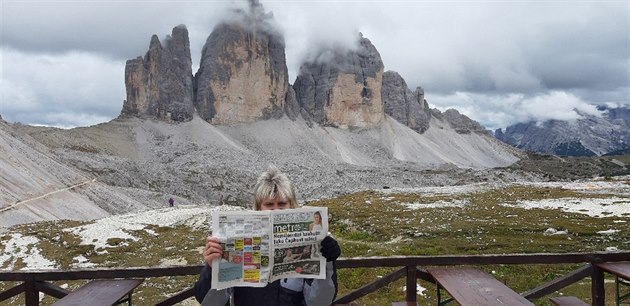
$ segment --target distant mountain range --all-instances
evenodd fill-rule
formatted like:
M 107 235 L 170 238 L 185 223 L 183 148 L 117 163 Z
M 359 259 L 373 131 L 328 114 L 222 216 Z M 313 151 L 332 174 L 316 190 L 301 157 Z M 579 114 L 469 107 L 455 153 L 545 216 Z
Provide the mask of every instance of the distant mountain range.
M 599 156 L 619 153 L 630 150 L 630 108 L 625 107 L 615 108 L 610 108 L 600 105 L 597 110 L 601 111 L 601 117 L 589 114 L 581 114 L 582 118 L 570 121 L 550 120 L 543 122 L 536 122 L 520 123 L 507 127 L 504 131 L 498 128 L 494 133 L 496 138 L 518 148 L 529 151 L 566 156 Z

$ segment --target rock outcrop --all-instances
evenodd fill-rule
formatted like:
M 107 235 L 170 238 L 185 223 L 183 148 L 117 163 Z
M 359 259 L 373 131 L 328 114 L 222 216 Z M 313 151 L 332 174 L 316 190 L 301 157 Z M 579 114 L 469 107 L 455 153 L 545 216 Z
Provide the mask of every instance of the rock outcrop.
M 456 109 L 447 109 L 446 111 L 442 112 L 436 109 L 431 109 L 432 116 L 436 117 L 436 118 L 445 120 L 457 133 L 462 134 L 478 133 L 487 134 L 491 133 L 487 130 L 477 122 L 464 115 L 459 113 Z
M 178 122 L 191 120 L 194 112 L 193 94 L 192 64 L 188 32 L 185 26 L 181 25 L 174 28 L 171 35 L 166 39 L 164 47 L 156 35 L 152 36 L 149 49 L 144 58 L 140 57 L 127 61 L 125 69 L 125 81 L 127 96 L 120 116 L 152 117 L 167 121 L 174 121 Z
M 195 77 L 196 88 L 195 105 L 200 117 L 213 124 L 224 124 L 245 123 L 272 118 L 277 118 L 283 115 L 285 101 L 289 87 L 285 53 L 284 37 L 274 31 L 269 23 L 271 17 L 260 13 L 260 10 L 253 10 L 248 14 L 242 13 L 240 19 L 218 24 L 208 38 L 203 48 L 200 67 Z
M 479 124 L 454 110 L 443 112 L 430 109 L 421 86 L 412 92 L 402 77 L 394 71 L 383 72 L 384 65 L 375 46 L 360 34 L 353 49 L 331 47 L 320 50 L 313 59 L 302 64 L 298 77 L 293 85 L 289 84 L 283 36 L 276 30 L 271 13 L 266 14 L 258 1 L 250 1 L 249 11 L 236 10 L 234 17 L 216 25 L 203 47 L 199 69 L 193 78 L 188 32 L 184 26 L 175 27 L 163 47 L 156 35 L 152 37 L 150 47 L 144 58 L 140 57 L 127 62 L 125 74 L 127 97 L 120 115 L 156 118 L 160 120 L 181 122 L 191 120 L 195 111 L 203 120 L 216 125 L 229 125 L 252 122 L 285 116 L 293 120 L 303 117 L 309 125 L 315 124 L 345 128 L 367 128 L 380 125 L 387 114 L 420 134 L 428 130 L 432 117 L 445 120 L 459 133 L 486 132 Z
M 319 60 L 304 63 L 300 68 L 300 73 L 293 86 L 299 103 L 307 119 L 312 120 L 320 124 L 339 127 L 370 127 L 378 124 L 384 119 L 383 105 L 381 94 L 383 72 L 384 66 L 378 52 L 369 40 L 360 35 L 357 50 L 325 50 L 317 57 Z
M 428 129 L 431 116 L 431 112 L 429 108 L 428 104 L 424 98 L 424 91 L 420 86 L 413 92 L 409 89 L 405 81 L 397 72 L 392 71 L 388 71 L 383 74 L 383 79 L 381 93 L 385 113 L 419 133 L 422 133 Z

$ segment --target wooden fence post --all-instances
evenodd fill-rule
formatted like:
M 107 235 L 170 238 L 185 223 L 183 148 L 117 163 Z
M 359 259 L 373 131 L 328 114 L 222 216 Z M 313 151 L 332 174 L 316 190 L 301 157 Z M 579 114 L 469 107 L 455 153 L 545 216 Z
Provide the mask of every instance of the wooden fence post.
M 591 295 L 592 293 L 592 306 L 605 306 L 605 299 L 604 276 L 604 271 L 599 268 L 595 265 L 593 265 L 593 272 L 591 278 L 592 290 Z
M 25 281 L 25 292 L 24 290 L 25 298 L 25 305 L 28 306 L 39 306 L 39 293 L 36 287 L 35 281 Z
M 417 269 L 416 266 L 406 266 L 407 270 L 406 285 L 406 299 L 407 305 L 416 305 L 417 299 L 417 278 L 416 273 Z

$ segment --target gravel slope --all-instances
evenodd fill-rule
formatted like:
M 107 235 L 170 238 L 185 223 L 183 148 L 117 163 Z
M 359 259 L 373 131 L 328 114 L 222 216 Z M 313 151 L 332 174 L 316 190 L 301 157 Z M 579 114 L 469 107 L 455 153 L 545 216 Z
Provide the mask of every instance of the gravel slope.
M 214 126 L 196 117 L 190 122 L 175 124 L 135 118 L 119 119 L 90 127 L 65 130 L 0 123 L 0 219 L 1 227 L 36 221 L 62 219 L 87 220 L 165 206 L 168 197 L 174 197 L 179 205 L 216 205 L 221 203 L 246 206 L 251 202 L 250 191 L 257 175 L 270 164 L 275 164 L 288 174 L 295 184 L 300 200 L 328 197 L 358 190 L 391 187 L 444 186 L 491 179 L 497 174 L 489 168 L 508 166 L 519 159 L 520 153 L 487 135 L 472 134 L 457 134 L 445 121 L 432 121 L 429 130 L 421 135 L 387 116 L 381 126 L 371 129 L 349 130 L 308 124 L 300 118 L 294 122 L 286 118 L 232 126 Z M 501 175 L 504 180 L 518 179 L 521 175 Z

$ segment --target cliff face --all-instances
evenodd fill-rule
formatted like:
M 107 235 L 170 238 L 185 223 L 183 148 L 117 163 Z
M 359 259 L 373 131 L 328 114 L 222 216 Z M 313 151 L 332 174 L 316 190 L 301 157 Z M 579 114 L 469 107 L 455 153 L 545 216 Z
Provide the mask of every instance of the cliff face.
M 286 97 L 289 88 L 283 38 L 277 34 L 266 31 L 263 27 L 259 29 L 252 29 L 251 25 L 244 25 L 236 22 L 219 24 L 209 36 L 203 49 L 200 68 L 195 77 L 196 87 L 195 105 L 200 116 L 207 121 L 216 124 L 228 124 L 254 122 L 258 120 L 282 116 Z
M 370 127 L 378 124 L 384 119 L 383 105 L 381 93 L 384 66 L 377 50 L 367 38 L 360 37 L 357 50 L 348 51 L 326 50 L 317 58 L 328 57 L 330 60 L 307 62 L 300 67 L 300 74 L 293 85 L 298 102 L 303 109 L 303 113 L 307 118 L 320 124 L 341 127 Z
M 179 25 L 173 29 L 171 36 L 167 38 L 163 47 L 157 36 L 153 34 L 149 49 L 144 58 L 140 57 L 127 61 L 125 69 L 125 81 L 127 96 L 121 112 L 122 116 L 154 117 L 166 121 L 189 121 L 194 113 L 193 96 L 192 64 L 187 27 Z
M 381 93 L 385 113 L 419 133 L 423 133 L 428 129 L 431 116 L 431 112 L 427 102 L 424 98 L 424 90 L 419 86 L 413 93 L 408 87 L 405 81 L 397 72 L 392 71 L 388 71 L 383 74 L 383 83 Z
M 402 77 L 394 71 L 383 72 L 384 66 L 379 53 L 369 39 L 359 36 L 353 50 L 329 48 L 321 50 L 313 59 L 302 64 L 299 74 L 293 86 L 289 85 L 284 38 L 275 30 L 272 14 L 266 14 L 259 3 L 253 2 L 248 12 L 237 10 L 233 19 L 218 24 L 212 31 L 203 47 L 199 70 L 193 78 L 188 32 L 184 26 L 175 27 L 163 46 L 156 35 L 152 37 L 150 47 L 146 55 L 127 62 L 125 73 L 127 96 L 121 115 L 153 118 L 169 122 L 189 121 L 196 111 L 203 120 L 216 125 L 232 125 L 288 116 L 292 121 L 302 116 L 310 124 L 347 128 L 367 128 L 380 125 L 387 114 L 420 134 L 428 131 L 432 118 L 445 120 L 460 134 L 486 131 L 479 124 L 454 110 L 443 112 L 429 108 L 421 86 L 411 91 Z

